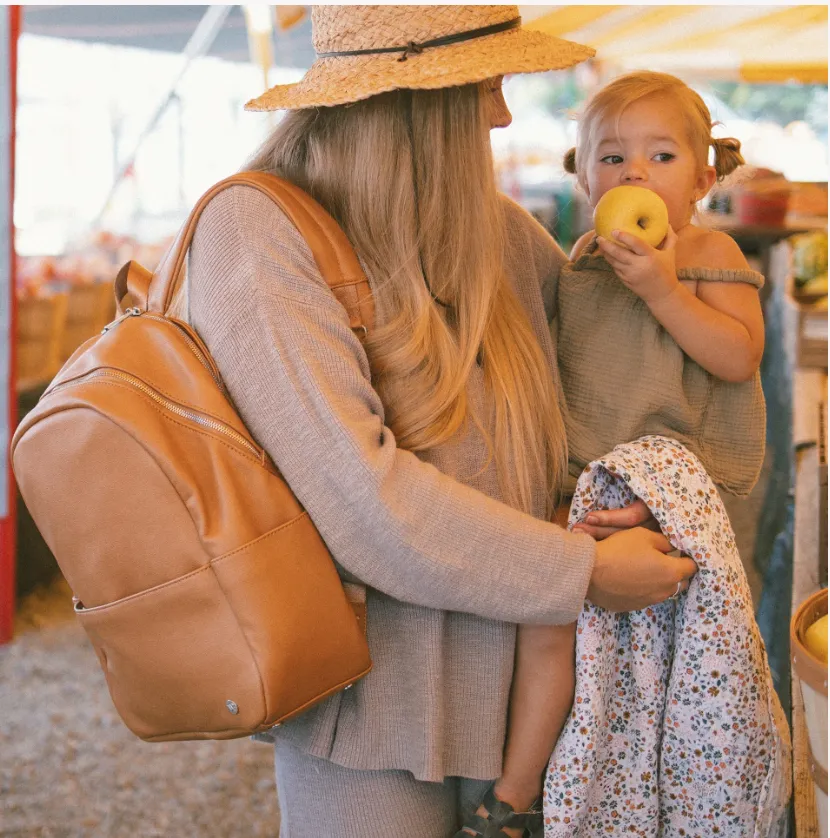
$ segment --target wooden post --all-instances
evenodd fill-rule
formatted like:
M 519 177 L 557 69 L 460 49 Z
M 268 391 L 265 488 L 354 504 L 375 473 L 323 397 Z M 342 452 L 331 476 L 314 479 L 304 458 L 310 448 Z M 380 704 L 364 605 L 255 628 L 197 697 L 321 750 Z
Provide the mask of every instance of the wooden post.
M 8 448 L 17 420 L 17 403 L 15 383 L 15 317 L 16 313 L 13 208 L 14 190 L 17 47 L 21 18 L 21 6 L 8 6 L 0 10 L 0 161 L 8 161 L 0 175 L 0 645 L 12 639 L 14 610 L 16 597 L 15 573 L 16 565 L 16 518 L 15 489 L 8 456 Z

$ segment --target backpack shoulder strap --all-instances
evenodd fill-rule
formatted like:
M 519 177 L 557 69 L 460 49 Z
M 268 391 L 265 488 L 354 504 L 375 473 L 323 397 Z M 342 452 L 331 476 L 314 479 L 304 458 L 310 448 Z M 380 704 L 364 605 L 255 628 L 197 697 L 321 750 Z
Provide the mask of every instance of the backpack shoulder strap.
M 338 300 L 348 313 L 351 327 L 363 338 L 374 324 L 374 305 L 369 284 L 353 248 L 339 225 L 323 207 L 300 188 L 277 176 L 262 172 L 241 172 L 217 183 L 203 195 L 196 205 L 152 277 L 145 272 L 127 270 L 122 279 L 123 293 L 129 291 L 139 307 L 162 313 L 166 311 L 179 284 L 183 280 L 187 254 L 201 213 L 216 194 L 234 185 L 243 185 L 256 188 L 274 201 L 288 217 L 309 245 L 319 270 Z

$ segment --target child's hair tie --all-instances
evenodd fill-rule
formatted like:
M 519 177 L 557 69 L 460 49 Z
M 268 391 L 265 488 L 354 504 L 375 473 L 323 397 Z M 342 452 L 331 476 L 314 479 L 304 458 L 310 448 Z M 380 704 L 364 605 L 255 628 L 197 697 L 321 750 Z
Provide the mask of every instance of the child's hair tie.
M 576 165 L 575 161 L 576 151 L 575 147 L 568 150 L 564 155 L 563 162 L 564 169 L 568 174 L 576 174 Z
M 745 161 L 741 153 L 741 143 L 737 138 L 730 137 L 726 138 L 711 138 L 710 143 L 714 150 L 714 163 L 717 179 L 721 180 L 736 170 L 739 166 L 744 165 Z

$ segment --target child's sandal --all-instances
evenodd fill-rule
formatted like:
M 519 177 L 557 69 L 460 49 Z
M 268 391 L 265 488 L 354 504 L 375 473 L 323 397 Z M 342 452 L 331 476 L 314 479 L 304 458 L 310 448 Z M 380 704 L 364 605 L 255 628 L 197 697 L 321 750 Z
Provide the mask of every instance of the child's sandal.
M 527 812 L 517 812 L 507 803 L 496 798 L 491 784 L 485 793 L 482 803 L 488 813 L 486 818 L 476 814 L 472 814 L 453 838 L 471 838 L 476 835 L 482 838 L 510 838 L 501 828 L 523 829 L 523 838 L 543 838 L 543 824 L 540 798 Z

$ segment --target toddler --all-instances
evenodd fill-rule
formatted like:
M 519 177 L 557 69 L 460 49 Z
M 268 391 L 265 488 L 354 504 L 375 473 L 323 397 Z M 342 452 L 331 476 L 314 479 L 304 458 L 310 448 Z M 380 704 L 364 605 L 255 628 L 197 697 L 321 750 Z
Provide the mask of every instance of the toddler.
M 655 191 L 667 205 L 670 228 L 663 242 L 655 248 L 628 234 L 615 232 L 612 241 L 589 232 L 580 238 L 560 276 L 552 327 L 559 355 L 572 481 L 588 463 L 621 444 L 650 433 L 675 438 L 697 455 L 716 484 L 737 495 L 747 495 L 757 479 L 764 456 L 765 410 L 758 371 L 765 340 L 759 293 L 764 277 L 751 269 L 730 236 L 692 224 L 696 206 L 716 183 L 743 163 L 737 139 L 713 139 L 711 115 L 701 98 L 680 80 L 664 73 L 636 72 L 616 79 L 592 97 L 579 123 L 577 147 L 566 154 L 565 169 L 575 174 L 592 207 L 614 186 L 634 185 Z M 519 626 L 503 774 L 492 789 L 495 797 L 519 811 L 527 810 L 541 793 L 544 772 L 573 699 L 575 625 L 565 626 Z M 523 838 L 542 834 L 541 819 L 514 818 L 515 827 L 488 834 Z M 485 834 L 468 827 L 458 835 Z

